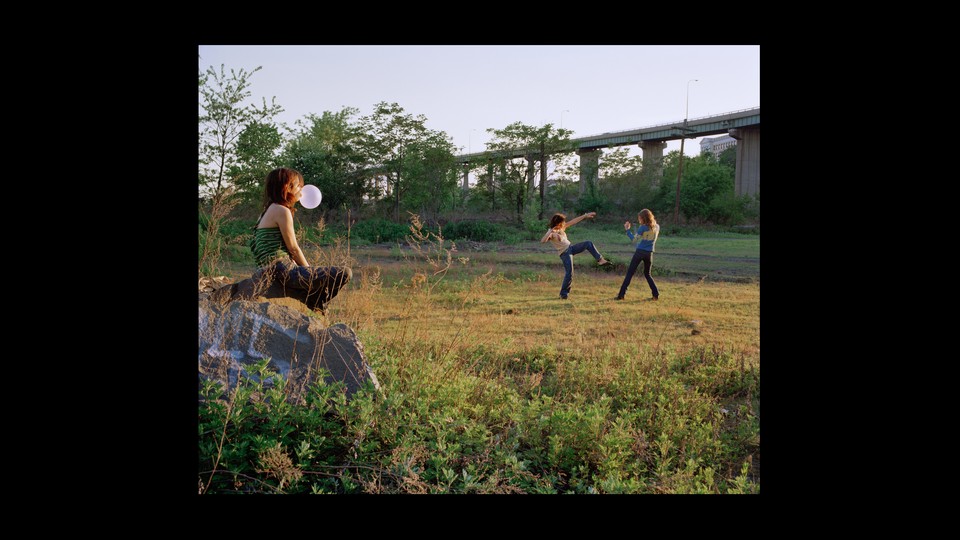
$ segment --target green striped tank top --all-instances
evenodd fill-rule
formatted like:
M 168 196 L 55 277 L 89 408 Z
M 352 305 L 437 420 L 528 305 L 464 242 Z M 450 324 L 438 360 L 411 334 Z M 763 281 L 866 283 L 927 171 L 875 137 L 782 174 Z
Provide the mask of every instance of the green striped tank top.
M 267 265 L 277 258 L 290 256 L 289 251 L 284 241 L 281 233 L 278 227 L 272 228 L 256 228 L 250 246 L 258 266 L 263 267 Z

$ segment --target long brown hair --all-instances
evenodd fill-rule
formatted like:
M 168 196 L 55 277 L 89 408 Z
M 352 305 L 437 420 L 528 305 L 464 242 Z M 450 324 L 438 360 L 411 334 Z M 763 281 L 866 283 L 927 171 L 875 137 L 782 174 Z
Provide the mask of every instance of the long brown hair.
M 657 222 L 653 213 L 648 209 L 642 209 L 638 214 L 638 221 L 643 224 L 647 225 L 651 229 L 655 229 L 657 225 Z
M 549 228 L 552 229 L 558 225 L 563 223 L 566 218 L 565 214 L 559 213 L 555 213 L 552 217 L 549 224 Z
M 304 180 L 302 174 L 296 170 L 284 167 L 280 167 L 269 172 L 266 176 L 264 194 L 264 212 L 274 203 L 287 207 L 292 213 L 296 213 L 295 202 L 295 198 L 291 192 L 297 184 L 304 186 Z

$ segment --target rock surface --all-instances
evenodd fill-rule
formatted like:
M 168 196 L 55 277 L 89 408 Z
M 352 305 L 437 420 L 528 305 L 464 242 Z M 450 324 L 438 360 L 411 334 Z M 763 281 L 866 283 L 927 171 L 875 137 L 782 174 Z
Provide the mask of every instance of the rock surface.
M 270 358 L 269 368 L 287 379 L 288 400 L 301 403 L 303 394 L 317 378 L 319 367 L 327 371 L 326 382 L 343 381 L 348 397 L 355 392 L 369 379 L 379 391 L 379 382 L 365 359 L 362 346 L 353 330 L 343 323 L 324 328 L 321 321 L 287 307 L 268 302 L 236 301 L 225 304 L 205 300 L 199 302 L 199 379 L 220 381 L 230 390 L 236 386 L 240 374 L 255 379 L 256 375 L 248 366 L 265 358 Z

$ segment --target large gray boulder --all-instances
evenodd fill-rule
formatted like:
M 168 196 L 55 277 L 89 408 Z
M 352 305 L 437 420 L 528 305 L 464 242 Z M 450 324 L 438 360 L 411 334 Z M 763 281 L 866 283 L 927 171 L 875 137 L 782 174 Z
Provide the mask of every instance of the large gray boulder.
M 365 358 L 362 346 L 352 328 L 341 323 L 325 328 L 320 320 L 298 312 L 288 307 L 269 302 L 235 301 L 226 304 L 205 300 L 199 302 L 199 378 L 220 381 L 231 391 L 236 385 L 240 374 L 256 380 L 256 375 L 248 366 L 265 358 L 270 358 L 269 368 L 287 379 L 287 394 L 290 401 L 300 403 L 305 392 L 316 379 L 318 367 L 327 370 L 326 382 L 343 381 L 348 397 L 358 390 L 367 379 L 379 390 L 380 385 Z

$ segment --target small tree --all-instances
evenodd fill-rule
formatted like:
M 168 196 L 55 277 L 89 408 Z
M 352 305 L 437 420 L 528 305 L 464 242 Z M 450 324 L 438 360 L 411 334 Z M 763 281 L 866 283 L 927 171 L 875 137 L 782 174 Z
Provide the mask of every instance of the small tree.
M 649 205 L 655 194 L 655 190 L 650 188 L 650 179 L 643 174 L 642 155 L 629 156 L 629 148 L 621 147 L 604 153 L 599 160 L 600 176 L 604 180 L 597 188 L 596 202 L 607 211 L 615 210 L 622 214 L 629 214 Z
M 509 192 L 510 198 L 515 200 L 518 220 L 523 221 L 524 208 L 533 208 L 535 186 L 539 183 L 539 205 L 537 219 L 543 219 L 543 209 L 546 204 L 546 170 L 542 170 L 542 165 L 550 155 L 569 152 L 573 150 L 570 139 L 573 130 L 557 129 L 549 123 L 539 127 L 516 122 L 501 129 L 487 129 L 494 137 L 487 145 L 488 150 L 499 152 L 506 156 L 517 155 L 529 156 L 533 158 L 532 165 L 526 157 L 519 159 L 508 159 L 507 164 L 507 172 L 500 187 L 505 194 Z M 541 176 L 539 182 L 535 180 L 537 176 Z
M 718 161 L 722 164 L 727 166 L 735 170 L 736 166 L 737 147 L 735 145 L 725 149 L 720 153 L 718 157 Z
M 283 138 L 275 125 L 252 122 L 243 129 L 238 138 L 236 147 L 237 161 L 230 169 L 229 174 L 237 191 L 237 195 L 242 202 L 255 205 L 260 201 L 262 193 L 262 183 L 267 174 L 279 165 L 277 152 L 282 144 Z
M 373 190 L 368 180 L 366 156 L 360 149 L 360 128 L 350 120 L 359 111 L 354 108 L 346 107 L 335 113 L 326 111 L 320 115 L 311 114 L 296 122 L 291 137 L 282 154 L 283 161 L 303 174 L 306 183 L 316 185 L 323 194 L 323 207 L 335 209 L 345 205 L 357 210 L 362 205 L 364 197 Z
M 249 89 L 251 76 L 262 68 L 258 67 L 251 71 L 231 69 L 228 76 L 223 64 L 218 71 L 211 66 L 200 77 L 200 101 L 201 113 L 199 119 L 199 185 L 217 200 L 224 194 L 224 190 L 232 180 L 227 173 L 240 169 L 240 158 L 237 149 L 238 140 L 250 124 L 269 125 L 273 117 L 283 111 L 273 97 L 269 105 L 264 97 L 261 107 L 244 103 L 252 95 Z
M 362 135 L 359 141 L 368 161 L 369 167 L 383 170 L 394 197 L 394 219 L 400 223 L 400 204 L 404 177 L 403 173 L 404 157 L 411 145 L 426 138 L 429 131 L 425 126 L 426 116 L 420 115 L 404 114 L 404 109 L 397 103 L 380 102 L 375 105 L 373 114 L 361 118 L 359 123 Z
M 734 170 L 728 166 L 720 163 L 718 159 L 710 153 L 704 153 L 692 158 L 686 159 L 684 165 L 684 181 L 681 185 L 680 198 L 680 211 L 687 220 L 695 218 L 704 219 L 718 218 L 722 213 L 717 211 L 718 208 L 728 208 L 732 205 L 730 197 L 734 192 Z M 674 186 L 663 183 L 657 197 L 658 210 L 672 210 Z M 664 158 L 665 176 L 669 177 L 677 175 L 679 152 L 673 151 Z M 721 219 L 726 222 L 737 216 Z M 714 203 L 718 196 L 722 199 Z
M 408 146 L 403 165 L 406 179 L 405 206 L 410 209 L 419 209 L 419 214 L 436 216 L 445 208 L 453 205 L 459 191 L 458 184 L 461 169 L 457 164 L 453 145 L 445 133 L 431 131 L 421 140 L 415 141 Z

